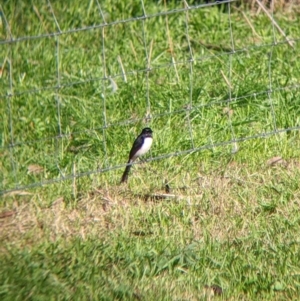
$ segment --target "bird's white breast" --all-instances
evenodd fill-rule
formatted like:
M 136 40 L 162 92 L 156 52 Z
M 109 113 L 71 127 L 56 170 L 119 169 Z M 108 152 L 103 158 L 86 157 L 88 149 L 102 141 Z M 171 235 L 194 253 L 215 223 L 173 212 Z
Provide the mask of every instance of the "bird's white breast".
M 139 157 L 139 156 L 143 155 L 148 152 L 151 146 L 153 141 L 152 137 L 146 137 L 144 140 L 144 142 L 142 146 L 137 152 L 135 156 L 135 157 Z

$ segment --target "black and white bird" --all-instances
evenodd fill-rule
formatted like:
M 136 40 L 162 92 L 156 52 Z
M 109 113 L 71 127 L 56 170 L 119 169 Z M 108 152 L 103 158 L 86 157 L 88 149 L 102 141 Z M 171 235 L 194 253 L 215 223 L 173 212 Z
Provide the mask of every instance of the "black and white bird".
M 127 182 L 129 172 L 132 165 L 135 160 L 139 157 L 145 154 L 150 150 L 153 141 L 152 132 L 151 128 L 148 128 L 148 127 L 143 129 L 141 133 L 135 140 L 131 149 L 128 162 L 124 172 L 122 176 L 121 183 L 126 182 Z

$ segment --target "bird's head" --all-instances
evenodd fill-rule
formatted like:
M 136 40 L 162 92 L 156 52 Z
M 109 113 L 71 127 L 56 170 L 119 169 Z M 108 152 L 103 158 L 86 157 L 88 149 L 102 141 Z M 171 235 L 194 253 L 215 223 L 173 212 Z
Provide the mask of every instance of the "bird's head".
M 152 137 L 152 134 L 153 132 L 151 128 L 148 127 L 143 129 L 141 134 L 144 135 Z

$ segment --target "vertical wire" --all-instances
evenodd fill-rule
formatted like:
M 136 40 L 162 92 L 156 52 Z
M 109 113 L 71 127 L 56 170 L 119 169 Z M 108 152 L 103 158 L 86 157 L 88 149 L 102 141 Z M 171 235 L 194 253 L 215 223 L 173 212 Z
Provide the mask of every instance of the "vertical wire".
M 189 51 L 190 55 L 189 64 L 190 69 L 189 76 L 189 103 L 188 108 L 186 112 L 186 116 L 188 121 L 188 125 L 189 133 L 193 150 L 195 147 L 193 134 L 192 123 L 191 125 L 190 115 L 193 105 L 193 65 L 194 59 L 193 52 L 190 41 L 189 32 L 189 28 L 188 24 L 189 18 L 189 12 L 187 9 L 185 12 L 185 22 L 186 36 L 188 43 Z M 186 2 L 184 0 L 186 8 L 188 7 Z
M 103 71 L 102 90 L 103 109 L 102 114 L 103 112 L 103 126 L 102 131 L 103 139 L 104 159 L 104 163 L 106 167 L 109 166 L 109 161 L 107 153 L 107 144 L 106 137 L 107 123 L 106 104 L 106 84 L 105 86 L 107 79 L 106 65 L 105 46 L 105 27 L 102 27 L 102 61 Z
M 276 44 L 277 46 L 276 33 L 274 22 L 270 22 L 272 23 L 272 25 L 273 43 L 271 47 L 270 51 L 268 54 L 268 78 L 269 82 L 268 93 L 268 97 L 270 102 L 272 118 L 273 120 L 273 129 L 275 134 L 278 132 L 277 127 L 276 115 L 275 110 L 274 104 L 272 96 L 273 91 L 272 90 L 273 85 L 272 84 L 272 66 L 271 68 L 273 54 L 274 48 Z M 271 4 L 271 12 L 272 20 L 274 20 L 274 5 Z
M 229 23 L 230 35 L 230 39 L 232 51 L 229 55 L 229 82 L 228 84 L 229 100 L 227 104 L 229 108 L 233 99 L 232 98 L 232 57 L 235 52 L 235 48 L 234 41 L 232 26 L 231 19 L 231 3 L 228 3 L 228 11 Z M 231 153 L 233 154 L 237 152 L 238 150 L 238 145 L 237 145 L 235 132 L 232 123 L 232 119 L 231 114 L 228 114 L 228 122 L 230 129 L 232 137 L 233 145 Z
M 106 129 L 108 128 L 107 122 L 106 105 L 106 86 L 105 84 L 108 79 L 106 70 L 106 66 L 105 45 L 105 27 L 102 27 L 101 31 L 102 43 L 102 63 L 103 69 L 102 67 L 103 72 L 102 87 L 102 94 L 101 94 L 103 102 L 103 107 L 102 105 L 103 111 L 102 110 L 103 116 L 103 121 L 102 134 L 103 140 L 104 160 L 104 166 L 109 166 L 109 164 L 107 152 L 106 133 Z M 107 23 L 105 19 L 105 15 L 98 0 L 96 0 L 97 7 L 104 23 L 104 24 L 108 24 Z M 113 81 L 112 78 L 111 81 Z
M 17 177 L 17 163 L 15 158 L 14 149 L 15 145 L 14 144 L 14 132 L 13 115 L 12 100 L 14 95 L 13 86 L 13 46 L 12 42 L 9 46 L 9 57 L 8 61 L 9 65 L 9 91 L 7 97 L 8 122 L 9 130 L 9 147 L 8 145 L 9 153 L 10 163 L 13 175 L 15 188 L 18 188 L 19 182 L 18 184 Z M 1 4 L 0 5 L 1 13 L 4 21 L 5 23 L 6 33 L 10 38 L 11 42 L 12 41 L 14 40 L 12 32 L 10 26 L 8 22 Z
M 61 33 L 61 30 L 58 22 L 56 17 L 51 3 L 50 0 L 47 0 L 48 4 L 49 7 L 53 18 L 56 26 L 59 32 Z
M 3 9 L 2 5 L 0 3 L 0 10 L 1 16 L 2 16 L 5 23 L 5 25 L 6 31 L 10 38 L 10 41 L 13 41 L 14 40 L 12 32 L 10 27 L 9 22 L 8 22 Z
M 55 51 L 56 73 L 56 77 L 55 98 L 57 114 L 57 125 L 58 135 L 54 138 L 55 140 L 55 157 L 56 163 L 55 163 L 61 177 L 64 178 L 65 176 L 62 171 L 60 167 L 60 160 L 62 155 L 63 157 L 63 149 L 62 142 L 63 136 L 61 122 L 61 99 L 59 95 L 59 93 L 61 86 L 60 63 L 60 39 L 58 35 L 56 35 L 55 38 Z M 61 32 L 61 30 L 58 21 L 56 17 L 50 0 L 47 0 L 47 2 L 55 24 L 59 32 Z M 60 147 L 61 145 L 61 149 L 60 151 Z
M 59 93 L 61 86 L 60 64 L 60 59 L 59 36 L 56 36 L 55 39 L 55 50 L 56 70 L 56 75 L 57 83 L 55 91 L 55 97 L 57 113 L 57 126 L 58 134 L 55 138 L 55 145 L 56 161 L 56 165 L 60 174 L 63 178 L 65 177 L 60 167 L 60 158 L 62 154 L 63 156 L 63 149 L 61 149 L 61 155 L 60 152 L 60 145 L 62 142 L 63 136 L 62 132 L 61 119 L 61 100 L 59 94 Z
M 151 70 L 151 63 L 150 61 L 151 59 L 148 53 L 147 48 L 147 41 L 145 21 L 147 17 L 143 0 L 141 0 L 141 3 L 143 11 L 144 17 L 142 21 L 142 30 L 144 46 L 145 51 L 146 63 L 146 106 L 147 106 L 145 119 L 147 124 L 151 119 L 152 118 L 151 113 L 150 91 L 150 89 L 149 74 Z
M 14 153 L 15 149 L 14 140 L 14 132 L 13 117 L 12 100 L 14 96 L 13 85 L 13 48 L 12 44 L 10 44 L 9 49 L 9 94 L 7 97 L 8 114 L 9 124 L 9 153 L 11 165 L 13 173 L 14 180 L 15 186 L 17 189 L 19 184 L 17 180 L 17 171 L 18 167 L 17 164 L 18 164 Z
M 102 61 L 103 79 L 101 80 L 102 84 L 102 94 L 103 108 L 103 112 L 102 110 L 103 118 L 102 137 L 103 141 L 102 142 L 104 154 L 104 165 L 102 162 L 102 164 L 100 168 L 104 168 L 102 166 L 109 166 L 107 151 L 106 134 L 107 123 L 106 108 L 106 89 L 105 82 L 107 77 L 106 72 L 106 67 L 105 46 L 105 27 L 102 27 L 101 31 L 102 45 Z M 97 8 L 104 24 L 107 24 L 105 17 L 105 13 L 104 13 L 98 0 L 96 0 Z
M 108 24 L 107 23 L 105 19 L 105 16 L 102 9 L 100 4 L 98 0 L 96 0 L 97 6 L 98 9 L 103 20 L 104 24 Z
M 275 134 L 278 132 L 277 125 L 276 117 L 275 108 L 273 101 L 272 94 L 273 93 L 272 88 L 272 69 L 271 65 L 272 61 L 273 53 L 274 46 L 271 46 L 271 49 L 269 53 L 268 54 L 268 77 L 269 83 L 268 92 L 268 96 L 271 108 L 271 111 L 273 123 L 273 129 Z

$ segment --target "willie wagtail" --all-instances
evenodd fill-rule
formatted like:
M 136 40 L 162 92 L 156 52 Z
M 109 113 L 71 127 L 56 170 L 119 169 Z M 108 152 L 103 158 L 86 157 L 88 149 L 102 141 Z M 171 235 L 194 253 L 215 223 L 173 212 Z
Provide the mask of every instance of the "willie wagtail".
M 153 139 L 152 136 L 152 132 L 151 128 L 144 128 L 141 133 L 136 139 L 134 142 L 129 155 L 129 159 L 126 167 L 124 172 L 122 176 L 121 183 L 125 182 L 127 181 L 129 172 L 132 165 L 135 160 L 139 157 L 147 153 L 149 150 L 152 144 Z

